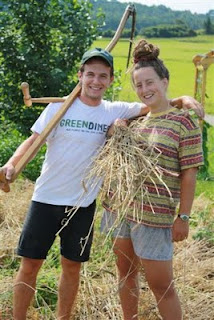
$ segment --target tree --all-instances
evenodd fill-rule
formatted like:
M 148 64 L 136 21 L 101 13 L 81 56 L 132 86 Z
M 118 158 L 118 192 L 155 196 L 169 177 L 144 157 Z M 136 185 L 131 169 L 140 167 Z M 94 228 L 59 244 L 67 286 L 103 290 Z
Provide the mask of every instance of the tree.
M 95 38 L 97 30 L 97 22 L 91 19 L 92 4 L 88 1 L 68 0 L 2 0 L 3 6 L 0 15 L 0 98 L 0 113 L 4 118 L 15 122 L 20 130 L 24 133 L 28 133 L 31 125 L 35 120 L 41 111 L 41 106 L 34 107 L 30 109 L 23 106 L 23 100 L 20 88 L 21 82 L 26 81 L 30 84 L 32 96 L 36 97 L 41 96 L 53 96 L 68 95 L 75 85 L 77 66 L 76 66 L 85 50 L 89 48 Z
M 211 21 L 210 17 L 208 14 L 207 18 L 204 23 L 205 33 L 206 34 L 214 34 L 214 26 Z
M 176 37 L 192 37 L 197 35 L 195 31 L 191 29 L 190 29 L 184 24 L 182 24 L 178 23 L 180 24 L 168 25 L 170 24 L 165 25 L 161 25 L 153 27 L 144 28 L 141 32 L 144 35 L 149 38 L 154 37 L 163 37 L 167 38 Z

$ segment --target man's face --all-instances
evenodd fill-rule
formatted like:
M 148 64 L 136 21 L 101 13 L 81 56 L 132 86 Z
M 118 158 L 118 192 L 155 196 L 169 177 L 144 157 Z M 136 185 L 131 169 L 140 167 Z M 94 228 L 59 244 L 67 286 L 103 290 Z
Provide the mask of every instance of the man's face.
M 93 61 L 89 63 L 84 65 L 84 70 L 83 72 L 79 71 L 78 75 L 82 88 L 80 98 L 83 103 L 93 106 L 100 104 L 102 98 L 106 90 L 109 86 L 113 80 L 114 79 L 110 75 L 111 68 L 107 66 L 101 61 Z

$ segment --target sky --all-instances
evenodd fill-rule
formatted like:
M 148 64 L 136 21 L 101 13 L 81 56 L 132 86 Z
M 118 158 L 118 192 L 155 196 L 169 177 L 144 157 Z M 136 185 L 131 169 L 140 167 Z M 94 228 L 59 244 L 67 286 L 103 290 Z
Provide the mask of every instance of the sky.
M 214 10 L 214 0 L 144 0 L 135 0 L 131 1 L 125 0 L 118 0 L 121 2 L 125 2 L 129 3 L 131 2 L 136 3 L 140 3 L 148 6 L 157 5 L 163 5 L 172 9 L 173 10 L 189 10 L 193 13 L 200 13 L 205 14 L 210 10 Z

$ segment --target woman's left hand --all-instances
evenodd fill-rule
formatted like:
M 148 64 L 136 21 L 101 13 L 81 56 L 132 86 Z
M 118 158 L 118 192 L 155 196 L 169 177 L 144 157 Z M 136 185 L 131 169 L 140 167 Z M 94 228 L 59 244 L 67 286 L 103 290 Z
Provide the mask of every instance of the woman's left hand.
M 114 128 L 117 127 L 127 127 L 127 120 L 125 119 L 119 119 L 119 118 L 114 121 L 114 122 L 109 128 L 107 132 L 107 137 L 111 137 L 112 136 L 114 132 Z
M 172 241 L 175 242 L 182 241 L 188 237 L 189 231 L 189 222 L 187 221 L 183 221 L 179 218 L 177 217 L 174 222 L 172 229 Z

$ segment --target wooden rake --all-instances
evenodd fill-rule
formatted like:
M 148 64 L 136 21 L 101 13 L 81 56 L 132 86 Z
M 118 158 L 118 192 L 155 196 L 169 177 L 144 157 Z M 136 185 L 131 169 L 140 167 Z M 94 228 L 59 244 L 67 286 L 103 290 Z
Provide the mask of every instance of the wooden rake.
M 214 50 L 211 50 L 211 51 L 205 54 L 201 54 L 194 56 L 192 61 L 193 61 L 194 64 L 196 69 L 195 78 L 194 96 L 197 100 L 197 95 L 200 89 L 201 89 L 201 94 L 200 101 L 204 107 L 205 103 L 206 85 L 207 70 L 212 63 L 214 63 Z M 200 75 L 202 75 L 202 76 L 200 80 Z
M 196 69 L 195 74 L 194 96 L 194 98 L 200 102 L 205 109 L 206 84 L 207 76 L 207 71 L 209 67 L 213 62 L 214 64 L 214 50 L 211 50 L 211 51 L 205 54 L 199 54 L 193 57 L 193 60 L 192 60 L 194 64 Z M 204 120 L 200 119 L 199 121 L 201 129 L 203 129 Z
M 38 98 L 31 98 L 29 92 L 29 87 L 27 83 L 23 83 L 22 88 L 24 95 L 24 101 L 27 106 L 31 106 L 33 102 L 42 103 L 59 102 L 63 102 L 62 106 L 38 137 L 19 161 L 15 166 L 15 170 L 11 181 L 10 182 L 14 181 L 27 164 L 31 159 L 32 157 L 39 149 L 45 141 L 47 137 L 63 116 L 76 98 L 80 95 L 81 89 L 80 83 L 78 83 L 72 92 L 65 98 L 54 98 L 50 97 Z M 134 5 L 128 5 L 125 10 L 118 27 L 113 38 L 105 49 L 106 51 L 111 52 L 115 46 L 119 39 L 121 35 L 127 20 L 131 16 L 135 19 L 136 11 Z M 6 180 L 4 171 L 0 168 L 0 183 L 3 183 L 3 187 L 1 189 L 6 192 L 9 192 L 10 190 L 9 182 Z

